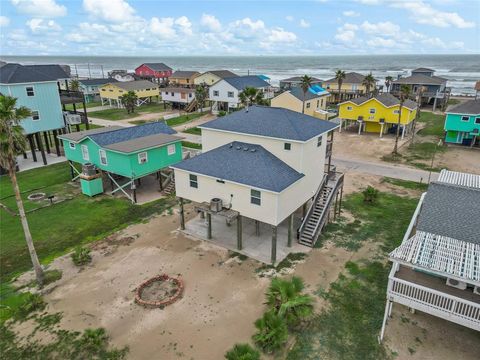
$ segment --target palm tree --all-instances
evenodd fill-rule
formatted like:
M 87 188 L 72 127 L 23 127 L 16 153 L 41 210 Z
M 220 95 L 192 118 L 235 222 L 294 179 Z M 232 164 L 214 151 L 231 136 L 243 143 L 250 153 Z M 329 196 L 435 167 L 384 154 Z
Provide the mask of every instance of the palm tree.
M 369 96 L 371 91 L 370 92 L 371 88 L 375 88 L 376 83 L 376 79 L 373 77 L 372 73 L 368 73 L 370 74 L 366 75 L 362 83 L 362 85 L 364 85 L 366 89 L 366 93 L 368 97 Z
M 385 83 L 387 90 L 387 92 L 389 92 L 391 84 L 393 81 L 393 77 L 391 76 L 387 76 L 385 79 Z
M 225 354 L 225 359 L 230 360 L 260 360 L 260 353 L 250 345 L 248 344 L 235 344 L 234 347 Z
M 8 171 L 12 184 L 21 222 L 37 281 L 39 286 L 43 286 L 44 274 L 35 249 L 25 212 L 16 176 L 16 156 L 26 151 L 26 140 L 20 122 L 23 119 L 31 116 L 31 111 L 27 108 L 23 106 L 17 108 L 16 103 L 17 99 L 9 96 L 0 95 L 0 165 Z
M 208 93 L 207 92 L 207 88 L 205 84 L 199 84 L 201 85 L 197 85 L 195 89 L 195 98 L 197 102 L 197 109 L 203 109 L 207 98 Z
M 78 80 L 76 79 L 72 79 L 70 82 L 70 90 L 75 91 L 79 91 L 80 85 Z
M 304 114 L 305 106 L 305 102 L 306 94 L 311 86 L 312 86 L 313 79 L 309 76 L 308 75 L 304 75 L 301 79 L 300 86 L 303 92 L 302 110 L 302 114 Z
M 263 97 L 263 92 L 256 88 L 250 87 L 245 87 L 245 88 L 239 95 L 240 102 L 245 106 L 248 106 L 253 104 L 264 105 L 267 103 Z
M 266 293 L 267 299 L 267 305 L 278 315 L 286 319 L 288 325 L 291 326 L 297 325 L 300 321 L 310 316 L 313 312 L 313 300 L 311 296 L 302 293 L 304 289 L 304 283 L 302 279 L 294 276 L 290 281 L 288 280 L 277 278 L 272 279 L 270 286 Z
M 340 70 L 337 70 L 335 74 L 335 79 L 337 80 L 338 86 L 339 100 L 340 102 L 341 96 L 341 88 L 344 80 L 346 76 L 346 73 L 343 71 L 339 69 Z
M 127 110 L 127 113 L 133 113 L 135 108 L 138 97 L 134 91 L 128 91 L 128 92 L 120 97 L 121 101 Z
M 398 154 L 398 142 L 400 130 L 401 118 L 402 111 L 403 105 L 405 101 L 408 97 L 411 91 L 410 85 L 402 84 L 400 88 L 400 100 L 398 118 L 396 133 L 395 143 L 393 151 L 393 154 L 396 155 Z
M 279 349 L 286 343 L 288 336 L 288 329 L 284 318 L 276 314 L 272 311 L 268 311 L 263 314 L 262 318 L 256 320 L 255 325 L 257 332 L 252 338 L 255 342 L 264 352 L 271 353 Z

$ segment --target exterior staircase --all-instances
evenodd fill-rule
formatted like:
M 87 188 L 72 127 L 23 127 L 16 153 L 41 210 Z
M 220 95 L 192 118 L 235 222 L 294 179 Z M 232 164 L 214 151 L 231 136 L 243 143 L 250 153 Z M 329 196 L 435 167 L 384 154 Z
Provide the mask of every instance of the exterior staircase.
M 173 194 L 175 191 L 175 180 L 173 176 L 172 178 L 169 182 L 167 186 L 163 189 L 162 194 L 167 196 Z
M 195 110 L 197 106 L 197 100 L 195 99 L 193 100 L 189 103 L 185 109 L 185 111 L 189 113 Z

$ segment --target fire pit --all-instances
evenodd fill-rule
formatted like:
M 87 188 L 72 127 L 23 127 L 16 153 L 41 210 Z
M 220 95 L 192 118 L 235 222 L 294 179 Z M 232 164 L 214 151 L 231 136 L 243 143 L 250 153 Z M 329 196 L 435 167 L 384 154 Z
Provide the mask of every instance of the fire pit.
M 37 193 L 33 193 L 28 196 L 28 200 L 35 201 L 39 201 L 44 199 L 46 195 L 45 193 L 40 193 L 41 192 Z
M 182 296 L 184 287 L 183 283 L 180 279 L 169 277 L 166 273 L 152 278 L 142 283 L 137 289 L 135 295 L 135 302 L 138 304 L 146 307 L 161 308 L 171 304 L 176 301 Z

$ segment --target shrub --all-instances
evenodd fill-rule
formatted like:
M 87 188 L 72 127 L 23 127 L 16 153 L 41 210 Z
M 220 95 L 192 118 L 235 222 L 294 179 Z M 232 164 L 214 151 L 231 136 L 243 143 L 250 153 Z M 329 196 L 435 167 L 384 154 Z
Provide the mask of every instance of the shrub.
M 272 353 L 278 350 L 286 343 L 288 336 L 288 331 L 287 324 L 284 318 L 276 314 L 272 311 L 268 311 L 259 319 L 255 322 L 255 326 L 257 329 L 257 333 L 252 337 L 255 343 L 266 353 Z
M 378 199 L 379 191 L 371 186 L 368 186 L 362 193 L 364 198 L 364 202 L 372 204 L 376 203 L 377 199 Z
M 221 117 L 226 115 L 227 113 L 224 111 L 219 111 L 217 117 Z
M 41 310 L 45 308 L 46 304 L 41 296 L 37 294 L 28 293 L 23 301 L 18 307 L 15 312 L 15 317 L 18 319 L 25 319 L 30 313 Z
M 260 360 L 260 353 L 250 345 L 248 344 L 235 344 L 234 347 L 225 354 L 225 359 L 230 360 Z
M 86 247 L 84 247 L 78 246 L 80 247 L 76 247 L 75 251 L 73 252 L 71 256 L 73 261 L 75 265 L 80 266 L 90 263 L 92 259 L 90 253 L 90 249 Z

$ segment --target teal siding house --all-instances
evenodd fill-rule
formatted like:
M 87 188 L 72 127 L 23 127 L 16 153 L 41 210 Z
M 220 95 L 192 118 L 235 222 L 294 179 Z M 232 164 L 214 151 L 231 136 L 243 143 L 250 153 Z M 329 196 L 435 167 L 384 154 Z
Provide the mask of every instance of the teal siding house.
M 112 189 L 112 193 L 125 188 L 129 185 L 133 191 L 139 179 L 148 175 L 157 173 L 162 169 L 182 161 L 182 152 L 181 137 L 173 135 L 177 132 L 162 122 L 155 122 L 131 127 L 122 127 L 116 126 L 101 128 L 61 135 L 58 138 L 62 140 L 66 158 L 71 162 L 82 164 L 92 164 L 104 173 L 118 188 Z M 132 202 L 135 194 L 133 193 Z
M 446 132 L 445 141 L 449 143 L 459 144 L 473 147 L 480 145 L 480 99 L 478 100 L 470 100 L 464 103 L 454 107 L 446 112 L 445 124 L 444 128 Z
M 94 101 L 100 101 L 100 92 L 99 87 L 109 83 L 117 82 L 117 80 L 112 78 L 96 78 L 90 79 L 79 80 L 79 87 L 81 91 L 82 91 L 84 95 L 85 101 L 87 103 Z

